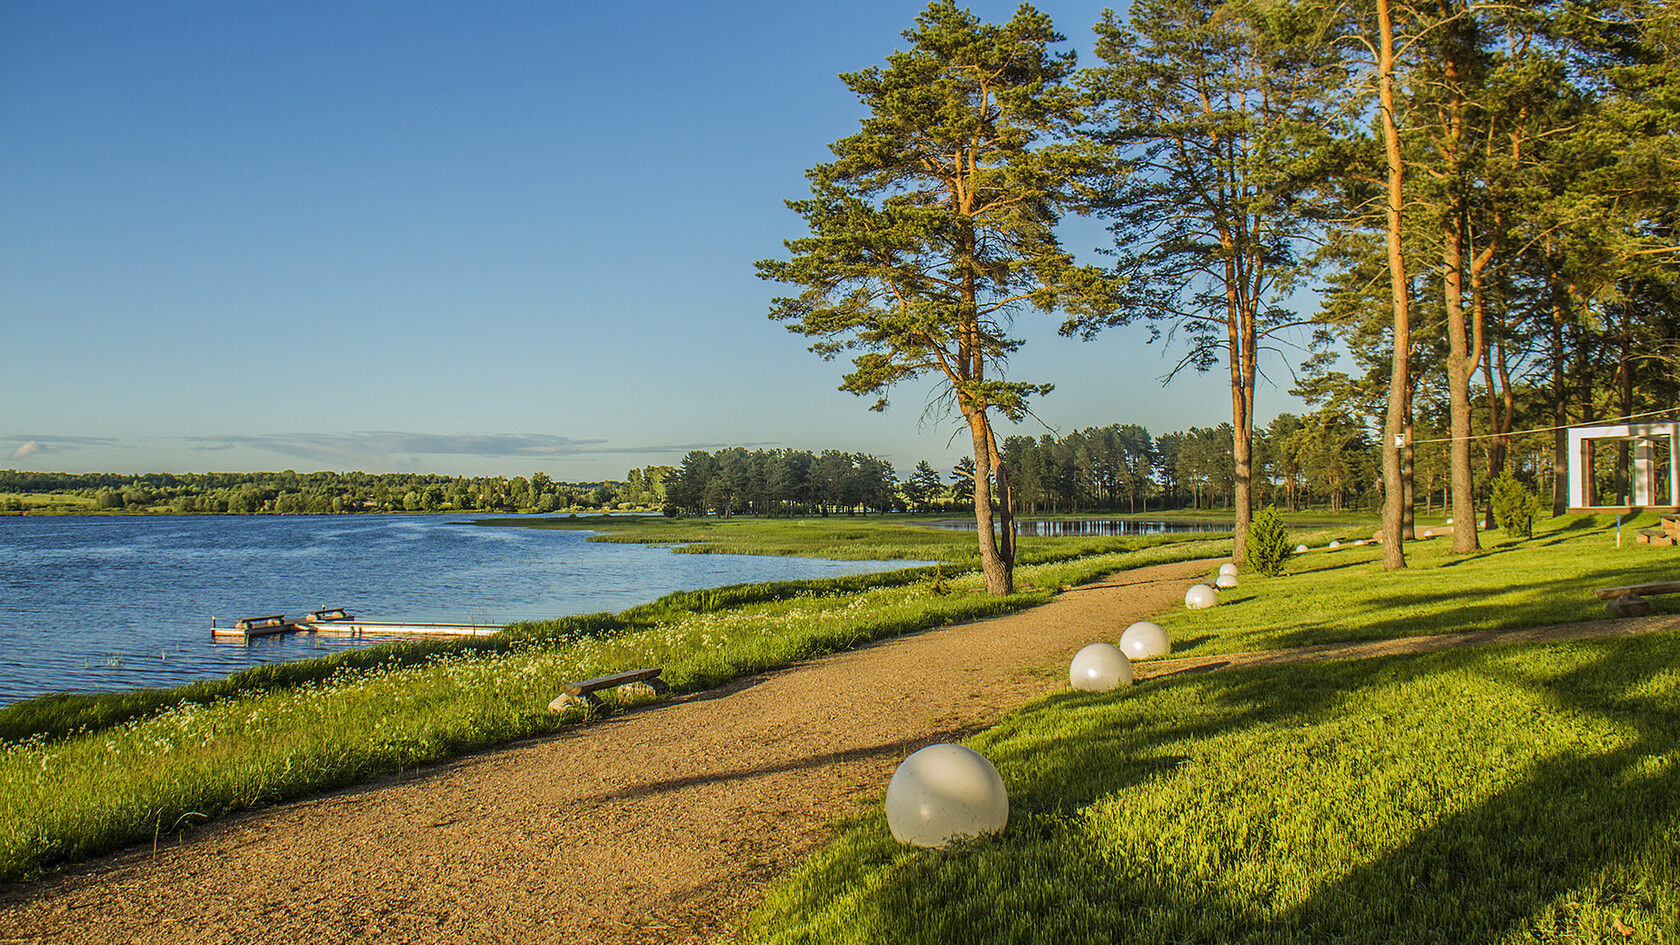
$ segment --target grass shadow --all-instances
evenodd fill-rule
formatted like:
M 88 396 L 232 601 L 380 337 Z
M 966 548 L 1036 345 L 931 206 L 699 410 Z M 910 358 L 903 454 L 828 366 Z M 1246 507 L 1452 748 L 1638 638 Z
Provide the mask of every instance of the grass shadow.
M 747 941 L 996 942 L 1490 943 L 1517 940 L 1604 941 L 1639 932 L 1635 941 L 1672 941 L 1680 923 L 1680 857 L 1673 843 L 1680 828 L 1680 697 L 1662 683 L 1680 656 L 1680 640 L 1668 637 L 1385 658 L 1346 664 L 1245 669 L 1206 677 L 1174 676 L 1122 694 L 1061 696 L 1033 705 L 977 740 L 1006 774 L 1016 806 L 1007 832 L 936 851 L 902 848 L 887 839 L 878 814 L 854 823 L 771 900 L 748 930 Z M 1484 729 L 1455 693 L 1477 681 L 1553 707 L 1532 725 L 1562 724 L 1575 734 L 1555 748 L 1543 743 L 1490 790 L 1476 791 L 1477 777 L 1453 777 L 1494 746 L 1476 741 Z M 1304 784 L 1220 774 L 1210 763 L 1239 764 L 1308 739 L 1316 746 L 1347 746 L 1340 732 L 1365 740 L 1350 750 L 1321 758 L 1309 747 Z M 1430 697 L 1450 731 L 1432 742 L 1403 721 L 1372 727 L 1348 714 L 1351 696 L 1367 689 L 1404 716 L 1417 693 Z M 1466 784 L 1466 795 L 1436 797 L 1430 788 L 1398 795 L 1394 811 L 1360 802 L 1392 777 L 1401 789 L 1415 760 L 1396 740 L 1430 744 L 1440 784 Z M 1346 792 L 1345 824 L 1291 820 L 1288 804 L 1303 793 Z M 1198 783 L 1219 783 L 1231 810 L 1194 804 Z M 1540 732 L 1523 719 L 1501 730 L 1530 744 Z M 1243 731 L 1259 738 L 1220 751 L 1208 742 Z M 1172 707 L 1213 707 L 1198 720 L 1171 717 Z M 1336 767 L 1386 756 L 1390 770 Z M 1165 781 L 1183 785 L 1191 794 L 1149 792 Z M 1362 834 L 1349 843 L 1331 842 L 1339 829 Z M 1323 833 L 1323 841 L 1285 833 L 1304 828 Z M 1329 849 L 1353 853 L 1344 864 Z

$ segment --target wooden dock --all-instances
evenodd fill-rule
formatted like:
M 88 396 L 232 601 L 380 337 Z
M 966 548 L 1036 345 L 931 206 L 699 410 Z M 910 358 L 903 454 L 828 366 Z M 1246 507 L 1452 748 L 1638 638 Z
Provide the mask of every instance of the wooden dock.
M 230 627 L 219 626 L 212 620 L 212 636 L 236 636 L 248 640 L 264 636 L 295 632 L 319 632 L 342 633 L 358 636 L 371 634 L 390 635 L 447 636 L 488 636 L 502 629 L 502 625 L 428 622 L 388 622 L 363 620 L 340 608 L 317 610 L 302 618 L 288 618 L 280 614 L 264 617 L 239 619 Z

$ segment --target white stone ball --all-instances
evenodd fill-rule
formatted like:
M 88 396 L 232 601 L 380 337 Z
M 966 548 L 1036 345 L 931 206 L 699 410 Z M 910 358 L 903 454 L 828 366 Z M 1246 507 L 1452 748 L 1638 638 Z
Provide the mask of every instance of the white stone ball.
M 1134 672 L 1130 661 L 1119 647 L 1107 643 L 1092 643 L 1081 649 L 1070 663 L 1069 678 L 1072 689 L 1084 691 L 1107 691 L 1130 685 L 1134 682 Z
M 1423 538 L 1434 538 L 1434 533 L 1433 529 L 1426 529 L 1423 533 Z
M 1237 575 L 1227 573 L 1223 573 L 1218 576 L 1215 582 L 1216 589 L 1224 589 L 1237 587 L 1239 582 Z
M 1445 524 L 1449 525 L 1453 524 L 1453 517 L 1449 517 L 1445 519 Z
M 1140 621 L 1132 624 L 1122 633 L 1119 646 L 1125 655 L 1131 659 L 1144 659 L 1168 655 L 1170 651 L 1170 641 L 1164 629 L 1158 624 L 1151 621 Z
M 959 745 L 941 743 L 927 746 L 911 754 L 894 772 L 887 789 L 885 807 L 889 828 L 894 838 L 903 844 L 939 848 L 957 839 L 1002 831 L 1008 822 L 1008 796 L 1002 780 L 993 764 L 979 753 Z
M 1295 553 L 1303 553 L 1308 551 L 1309 547 L 1304 543 L 1302 544 L 1298 544 L 1295 549 Z
M 1332 549 L 1340 548 L 1341 544 L 1338 540 L 1333 540 L 1329 542 L 1328 547 Z
M 1195 584 L 1188 589 L 1185 596 L 1185 606 L 1190 609 L 1203 609 L 1215 606 L 1217 602 L 1217 593 L 1215 589 L 1205 584 Z
M 1221 565 L 1218 573 L 1221 575 L 1231 575 L 1236 576 L 1239 572 L 1238 568 L 1233 562 L 1226 562 Z

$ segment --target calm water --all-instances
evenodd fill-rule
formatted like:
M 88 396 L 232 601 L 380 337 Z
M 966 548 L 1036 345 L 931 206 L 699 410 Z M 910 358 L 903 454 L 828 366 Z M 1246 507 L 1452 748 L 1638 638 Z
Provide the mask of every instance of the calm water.
M 0 517 L 0 705 L 54 690 L 103 690 L 162 686 L 226 674 L 260 663 L 306 658 L 326 651 L 383 641 L 335 634 L 287 634 L 253 640 L 211 639 L 210 622 L 279 613 L 300 616 L 321 606 L 344 607 L 369 620 L 495 623 L 622 609 L 674 591 L 753 581 L 820 577 L 906 567 L 915 562 L 846 562 L 774 557 L 676 554 L 656 546 L 585 542 L 589 532 L 485 527 L 451 523 L 438 516 L 293 516 L 21 517 Z

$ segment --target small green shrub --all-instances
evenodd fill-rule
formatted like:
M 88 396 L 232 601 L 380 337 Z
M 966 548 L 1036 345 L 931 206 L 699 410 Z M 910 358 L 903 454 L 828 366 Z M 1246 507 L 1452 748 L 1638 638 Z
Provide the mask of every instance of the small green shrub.
M 1508 473 L 1492 483 L 1492 507 L 1495 521 L 1508 536 L 1519 538 L 1531 537 L 1533 530 L 1533 520 L 1540 507 L 1539 499 Z
M 930 593 L 935 596 L 946 596 L 952 592 L 949 581 L 943 573 L 943 561 L 936 563 L 932 574 L 927 577 L 926 582 Z
M 1281 572 L 1285 564 L 1294 553 L 1289 534 L 1281 515 L 1275 506 L 1267 506 L 1257 512 L 1249 526 L 1247 552 L 1249 564 L 1266 576 L 1275 576 Z

